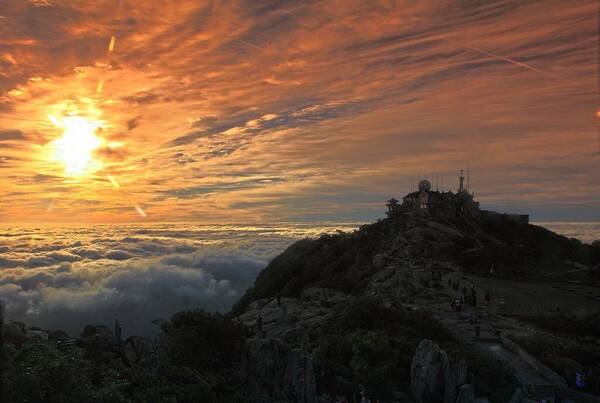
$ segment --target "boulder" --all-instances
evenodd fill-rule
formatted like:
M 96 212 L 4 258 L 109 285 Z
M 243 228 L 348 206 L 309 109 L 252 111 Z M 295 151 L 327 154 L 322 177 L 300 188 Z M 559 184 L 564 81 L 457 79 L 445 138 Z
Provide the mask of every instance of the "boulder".
M 136 363 L 138 359 L 133 346 L 129 343 L 125 343 L 125 344 L 122 348 L 123 355 L 127 365 L 132 365 Z
M 123 352 L 129 364 L 137 363 L 143 365 L 151 365 L 154 361 L 154 344 L 151 339 L 139 336 L 132 336 L 127 339 L 123 348 Z
M 430 340 L 424 339 L 419 343 L 411 365 L 411 392 L 416 403 L 439 403 L 443 401 L 444 391 L 444 374 L 448 359 L 446 353 Z
M 411 388 L 411 392 L 416 403 L 454 403 L 459 389 L 465 383 L 467 372 L 466 363 L 463 361 L 453 361 L 449 360 L 446 352 L 440 349 L 438 345 L 429 340 L 425 339 L 419 343 L 411 365 L 411 376 L 410 380 Z
M 261 402 L 296 401 L 306 403 L 316 403 L 316 384 L 313 359 L 312 355 L 303 349 L 292 349 L 286 344 L 277 339 L 269 338 L 256 338 L 247 340 L 245 348 L 244 360 L 242 365 L 245 375 L 244 396 L 250 397 L 249 402 L 257 403 Z
M 465 360 L 448 360 L 445 370 L 444 377 L 444 403 L 454 403 L 460 390 L 465 383 L 467 378 L 467 366 Z

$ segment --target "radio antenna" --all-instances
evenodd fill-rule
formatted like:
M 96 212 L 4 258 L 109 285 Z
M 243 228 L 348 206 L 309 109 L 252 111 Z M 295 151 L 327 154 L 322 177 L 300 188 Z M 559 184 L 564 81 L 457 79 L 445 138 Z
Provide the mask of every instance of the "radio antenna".
M 470 160 L 468 160 L 467 175 L 467 192 L 470 192 Z

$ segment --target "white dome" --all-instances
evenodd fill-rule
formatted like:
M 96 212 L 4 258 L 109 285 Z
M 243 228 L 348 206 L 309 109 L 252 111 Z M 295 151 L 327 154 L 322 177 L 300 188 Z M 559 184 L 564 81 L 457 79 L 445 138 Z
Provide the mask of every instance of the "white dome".
M 431 183 L 427 180 L 421 180 L 418 185 L 419 192 L 420 191 L 430 191 L 431 189 Z

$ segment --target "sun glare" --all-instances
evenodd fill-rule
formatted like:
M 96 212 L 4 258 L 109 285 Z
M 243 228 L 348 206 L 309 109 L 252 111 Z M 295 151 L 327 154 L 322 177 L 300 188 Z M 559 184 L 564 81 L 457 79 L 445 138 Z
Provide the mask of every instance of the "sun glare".
M 55 125 L 63 129 L 63 135 L 53 142 L 55 155 L 55 158 L 63 164 L 65 169 L 65 173 L 69 175 L 79 176 L 84 174 L 99 164 L 99 162 L 94 160 L 93 152 L 102 145 L 101 139 L 96 136 L 96 132 L 100 126 L 99 122 L 92 121 L 80 116 L 69 116 L 59 120 L 50 114 L 49 118 Z

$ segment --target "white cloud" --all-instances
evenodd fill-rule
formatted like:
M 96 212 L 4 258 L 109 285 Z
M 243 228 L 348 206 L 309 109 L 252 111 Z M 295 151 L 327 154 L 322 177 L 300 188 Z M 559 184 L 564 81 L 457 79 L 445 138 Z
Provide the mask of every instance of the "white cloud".
M 155 329 L 149 322 L 157 318 L 167 318 L 181 309 L 203 308 L 209 310 L 227 311 L 253 282 L 257 274 L 268 262 L 294 240 L 322 232 L 325 228 L 308 226 L 300 227 L 217 227 L 180 224 L 175 226 L 107 226 L 96 228 L 45 228 L 32 234 L 22 228 L 6 229 L 13 236 L 0 238 L 0 298 L 6 302 L 7 318 L 53 329 L 63 329 L 76 336 L 86 324 L 111 324 L 117 317 L 128 334 L 152 333 Z M 78 242 L 58 245 L 55 239 L 76 238 Z

